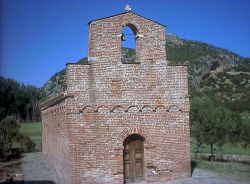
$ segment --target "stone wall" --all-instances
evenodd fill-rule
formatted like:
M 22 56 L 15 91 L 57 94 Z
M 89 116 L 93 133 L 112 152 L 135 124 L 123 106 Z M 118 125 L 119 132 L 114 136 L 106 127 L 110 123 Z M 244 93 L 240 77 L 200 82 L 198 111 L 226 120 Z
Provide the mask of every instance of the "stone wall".
M 69 99 L 69 125 L 72 137 L 71 139 L 72 149 L 74 153 L 70 160 L 74 163 L 73 167 L 77 168 L 73 174 L 74 182 L 86 181 L 86 183 L 123 183 L 123 141 L 128 135 L 135 134 L 139 134 L 145 138 L 144 146 L 145 178 L 146 181 L 166 181 L 171 179 L 190 176 L 189 133 L 189 109 L 187 77 L 187 71 L 185 66 L 168 66 L 164 63 L 156 63 L 151 65 L 151 71 L 143 71 L 146 67 L 141 64 L 127 64 L 121 65 L 119 75 L 117 80 L 115 80 L 107 74 L 110 70 L 97 71 L 99 63 L 97 62 L 90 65 L 68 65 L 67 69 L 68 87 L 68 91 L 75 94 L 74 98 Z M 84 159 L 84 163 L 79 168 L 79 163 Z M 96 73 L 100 75 L 97 77 L 92 75 Z M 144 74 L 148 72 L 148 77 Z
M 89 53 L 90 61 L 84 65 L 67 64 L 67 87 L 66 96 L 46 103 L 42 111 L 43 125 L 43 151 L 49 160 L 55 167 L 65 183 L 124 183 L 123 154 L 123 142 L 130 134 L 140 134 L 144 139 L 144 177 L 146 181 L 167 181 L 172 179 L 190 176 L 189 104 L 187 76 L 187 68 L 183 66 L 167 66 L 165 44 L 165 27 L 155 22 L 133 13 L 129 12 L 93 21 L 89 25 Z M 136 63 L 121 63 L 121 30 L 124 25 L 130 26 L 136 35 L 139 35 L 136 41 Z
M 65 99 L 61 100 L 52 106 L 47 106 L 47 104 L 44 104 L 44 108 L 42 108 L 42 149 L 44 154 L 48 160 L 50 164 L 54 166 L 59 176 L 63 179 L 65 183 L 70 183 L 71 170 L 70 169 L 68 160 L 69 150 L 69 137 L 67 124 L 66 107 Z
M 93 57 L 106 68 L 106 63 L 108 66 L 121 63 L 121 36 L 122 30 L 124 26 L 129 26 L 134 32 L 138 37 L 136 40 L 136 61 L 141 63 L 145 63 L 149 62 L 153 60 L 166 60 L 165 39 L 165 26 L 159 24 L 153 21 L 147 19 L 134 13 L 128 12 L 115 16 L 93 21 L 89 23 L 89 33 L 88 56 Z

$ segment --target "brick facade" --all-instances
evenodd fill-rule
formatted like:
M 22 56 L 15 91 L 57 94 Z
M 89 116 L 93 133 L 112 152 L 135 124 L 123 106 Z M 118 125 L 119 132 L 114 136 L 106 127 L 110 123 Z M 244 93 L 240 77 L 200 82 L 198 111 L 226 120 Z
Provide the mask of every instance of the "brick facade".
M 98 183 L 124 183 L 124 175 L 123 144 L 128 135 L 137 134 L 144 138 L 143 147 L 143 154 L 144 162 L 143 166 L 144 180 L 148 182 L 157 181 L 165 181 L 185 177 L 190 177 L 190 151 L 189 118 L 189 105 L 187 75 L 187 68 L 183 66 L 168 66 L 166 60 L 165 37 L 165 26 L 131 12 L 120 14 L 89 22 L 89 48 L 88 52 L 89 62 L 82 64 L 67 64 L 67 91 L 63 94 L 42 104 L 43 139 L 43 151 L 49 161 L 56 169 L 65 184 Z M 130 26 L 137 37 L 136 42 L 136 62 L 126 63 L 121 63 L 121 33 L 123 26 Z

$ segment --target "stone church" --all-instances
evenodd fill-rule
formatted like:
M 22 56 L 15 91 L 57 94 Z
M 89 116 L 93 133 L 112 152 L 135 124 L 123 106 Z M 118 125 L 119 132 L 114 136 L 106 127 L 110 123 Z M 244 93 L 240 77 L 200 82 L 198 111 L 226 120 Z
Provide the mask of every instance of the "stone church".
M 189 102 L 187 72 L 187 66 L 168 66 L 165 44 L 166 26 L 137 14 L 128 9 L 123 13 L 89 21 L 88 60 L 82 64 L 68 63 L 66 68 L 67 88 L 64 93 L 41 104 L 42 112 L 42 139 L 43 153 L 57 171 L 63 183 L 68 184 L 81 184 L 86 183 L 113 184 L 161 181 L 167 181 L 190 176 L 190 139 L 189 116 Z M 125 35 L 121 32 L 125 26 L 132 30 L 135 40 L 135 59 L 131 61 L 122 60 L 121 45 Z

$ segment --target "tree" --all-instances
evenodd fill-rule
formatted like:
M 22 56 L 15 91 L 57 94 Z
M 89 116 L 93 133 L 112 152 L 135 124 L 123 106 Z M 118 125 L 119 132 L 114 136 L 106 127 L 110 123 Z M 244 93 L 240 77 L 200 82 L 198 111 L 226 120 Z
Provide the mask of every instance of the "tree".
M 198 143 L 198 147 L 196 152 L 196 156 L 199 151 L 199 147 L 203 144 L 207 144 L 210 145 L 211 155 L 211 160 L 215 159 L 214 158 L 214 151 L 213 147 L 215 144 L 218 145 L 219 149 L 217 156 L 222 156 L 222 147 L 225 143 L 229 141 L 232 143 L 237 142 L 239 138 L 241 127 L 241 119 L 239 113 L 233 112 L 221 104 L 215 106 L 212 100 L 207 96 L 202 97 L 197 97 L 191 100 L 191 106 L 190 118 L 191 124 L 191 135 L 196 139 Z
M 238 112 L 234 112 L 230 109 L 226 108 L 224 105 L 220 105 L 214 109 L 216 109 L 216 118 L 215 129 L 216 135 L 215 133 L 216 139 L 216 144 L 218 145 L 219 151 L 217 155 L 218 158 L 222 158 L 222 147 L 226 142 L 235 143 L 239 141 L 240 139 L 240 132 L 242 124 L 241 118 L 239 113 Z
M 194 98 L 191 102 L 191 110 L 190 114 L 191 126 L 191 133 L 193 137 L 197 140 L 198 144 L 198 148 L 196 152 L 198 153 L 199 149 L 200 146 L 205 143 L 210 145 L 212 158 L 214 157 L 213 152 L 213 146 L 215 142 L 215 135 L 214 122 L 216 121 L 216 117 L 213 104 L 211 100 L 206 96 L 202 97 L 198 97 Z
M 240 139 L 243 144 L 244 147 L 247 148 L 245 147 L 250 147 L 250 122 L 248 122 L 250 121 L 246 122 L 242 125 L 241 130 L 241 134 L 239 135 L 241 135 Z
M 30 152 L 35 150 L 35 148 L 36 144 L 27 136 L 20 133 L 20 124 L 12 117 L 8 117 L 5 119 L 1 121 L 3 122 L 0 122 L 0 159 L 1 159 L 5 160 L 8 156 L 12 156 L 12 148 L 14 143 L 20 143 L 21 149 L 21 151 L 19 149 L 19 154 L 22 150 L 24 152 Z
M 17 81 L 10 79 L 6 79 L 0 76 L 0 87 L 1 85 L 0 92 L 0 121 L 6 117 L 9 116 L 15 116 L 16 120 L 20 121 L 31 120 L 38 120 L 40 119 L 40 115 L 39 100 L 41 99 L 43 95 L 40 89 L 30 85 L 25 85 L 17 82 Z
M 11 149 L 13 145 L 13 143 L 18 139 L 16 139 L 19 135 L 20 134 L 19 131 L 20 127 L 19 123 L 17 123 L 13 117 L 7 117 L 7 118 L 3 120 L 0 124 L 0 142 L 1 146 L 0 148 L 1 158 L 5 158 L 8 154 L 11 154 Z

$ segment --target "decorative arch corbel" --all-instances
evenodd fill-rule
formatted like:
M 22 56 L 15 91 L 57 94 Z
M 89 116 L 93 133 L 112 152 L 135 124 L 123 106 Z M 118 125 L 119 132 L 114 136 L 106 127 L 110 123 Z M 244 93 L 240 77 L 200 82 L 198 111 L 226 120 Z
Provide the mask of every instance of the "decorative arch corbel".
M 126 108 L 120 105 L 117 105 L 111 109 L 110 112 L 114 112 L 115 110 L 122 109 L 124 113 L 126 110 Z
M 109 107 L 105 105 L 100 105 L 102 106 L 98 106 L 95 111 L 95 112 L 99 112 L 101 110 L 99 109 L 104 109 L 108 110 L 109 113 L 111 111 Z
M 176 112 L 181 111 L 179 107 L 180 106 L 175 105 L 171 105 L 170 107 L 169 105 L 168 112 Z
M 154 112 L 156 112 L 160 110 L 160 109 L 164 109 L 164 111 L 166 111 L 166 107 L 163 105 L 159 105 L 155 107 L 153 111 Z
M 84 108 L 79 111 L 80 113 L 87 112 L 95 112 L 95 110 L 93 106 L 87 105 L 88 106 L 84 106 Z
M 149 112 L 153 112 L 153 110 L 152 106 L 148 105 L 144 105 L 141 109 L 141 112 L 148 111 Z
M 140 112 L 140 111 L 139 107 L 135 105 L 133 105 L 129 106 L 126 110 L 126 112 Z

